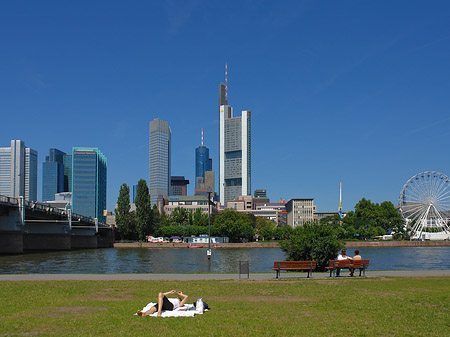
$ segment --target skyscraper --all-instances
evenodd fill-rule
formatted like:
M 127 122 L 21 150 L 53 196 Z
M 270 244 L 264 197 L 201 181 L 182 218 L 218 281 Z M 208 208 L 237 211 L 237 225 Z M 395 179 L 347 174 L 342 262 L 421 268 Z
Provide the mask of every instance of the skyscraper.
M 200 184 L 204 183 L 205 177 L 205 172 L 212 170 L 212 160 L 209 156 L 209 149 L 204 145 L 203 140 L 203 130 L 202 128 L 201 139 L 201 145 L 196 148 L 195 155 L 195 188 L 200 188 Z
M 173 196 L 186 196 L 187 194 L 187 185 L 189 184 L 189 180 L 185 179 L 185 177 L 183 176 L 171 176 L 171 186 L 170 195 Z
M 153 205 L 155 204 L 159 196 L 166 198 L 169 195 L 171 174 L 171 130 L 167 122 L 157 118 L 150 122 L 149 141 L 149 188 L 151 203 Z
M 225 206 L 227 202 L 236 200 L 241 196 L 251 195 L 251 112 L 246 110 L 242 111 L 241 117 L 233 117 L 233 108 L 228 105 L 227 78 L 226 79 L 226 84 L 219 84 L 219 99 L 220 109 L 219 117 L 220 121 L 219 128 L 219 183 L 220 203 Z
M 19 140 L 11 140 L 11 147 L 0 147 L 0 195 L 4 195 L 16 198 L 16 197 L 23 196 L 26 200 L 37 201 L 37 167 L 38 155 L 37 151 L 26 147 L 23 141 Z
M 46 156 L 46 160 L 43 164 L 42 183 L 42 201 L 53 201 L 56 193 L 65 192 L 69 192 L 70 190 L 69 180 L 71 180 L 72 163 L 71 156 L 57 149 L 53 148 L 49 150 L 49 156 Z
M 101 222 L 106 222 L 106 217 L 103 216 L 103 212 L 106 208 L 107 163 L 107 159 L 98 148 L 74 147 L 72 151 L 72 208 L 74 213 L 96 218 Z

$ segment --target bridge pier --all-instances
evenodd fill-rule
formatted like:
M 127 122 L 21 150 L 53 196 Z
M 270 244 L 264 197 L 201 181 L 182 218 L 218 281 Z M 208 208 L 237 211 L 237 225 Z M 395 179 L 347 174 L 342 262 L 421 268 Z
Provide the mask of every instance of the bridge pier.
M 41 233 L 23 233 L 23 249 L 26 250 L 71 250 L 71 242 L 69 234 L 63 234 Z
M 71 248 L 74 249 L 91 249 L 98 248 L 97 240 L 97 236 L 95 235 L 88 236 L 86 235 L 72 235 L 71 238 Z
M 23 233 L 20 231 L 0 231 L 0 254 L 19 254 L 23 253 Z
M 99 230 L 97 238 L 97 247 L 100 248 L 113 248 L 114 246 L 114 231 L 111 229 L 99 229 Z

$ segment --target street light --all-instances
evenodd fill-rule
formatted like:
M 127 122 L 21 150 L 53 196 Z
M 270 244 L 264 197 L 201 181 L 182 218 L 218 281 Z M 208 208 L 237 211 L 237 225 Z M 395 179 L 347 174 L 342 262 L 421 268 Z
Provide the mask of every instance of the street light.
M 210 196 L 211 192 L 212 191 L 208 190 L 208 226 L 209 230 L 208 231 L 208 248 L 207 253 L 208 259 L 211 259 L 211 232 L 210 225 L 211 227 L 210 220 Z

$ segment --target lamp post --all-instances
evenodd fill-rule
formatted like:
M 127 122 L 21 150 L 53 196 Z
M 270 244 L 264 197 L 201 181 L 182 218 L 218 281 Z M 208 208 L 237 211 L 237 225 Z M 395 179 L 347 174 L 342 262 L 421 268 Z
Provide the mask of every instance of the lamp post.
M 207 253 L 208 259 L 211 259 L 211 239 L 210 216 L 210 197 L 211 191 L 208 190 L 208 226 L 208 248 Z

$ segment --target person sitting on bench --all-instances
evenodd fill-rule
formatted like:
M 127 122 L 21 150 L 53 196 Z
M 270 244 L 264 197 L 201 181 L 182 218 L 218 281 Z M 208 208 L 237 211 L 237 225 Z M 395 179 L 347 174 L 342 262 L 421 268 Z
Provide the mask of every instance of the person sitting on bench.
M 359 256 L 359 250 L 355 250 L 354 253 L 355 254 L 353 258 L 351 259 L 356 260 L 361 260 L 362 258 L 360 254 Z M 354 268 L 351 268 L 350 271 L 350 276 L 353 276 L 354 274 Z
M 338 255 L 337 260 L 352 260 L 352 258 L 346 255 L 346 250 L 344 247 L 341 252 L 342 253 Z M 339 277 L 340 275 L 340 269 L 342 268 L 336 268 L 336 276 Z

